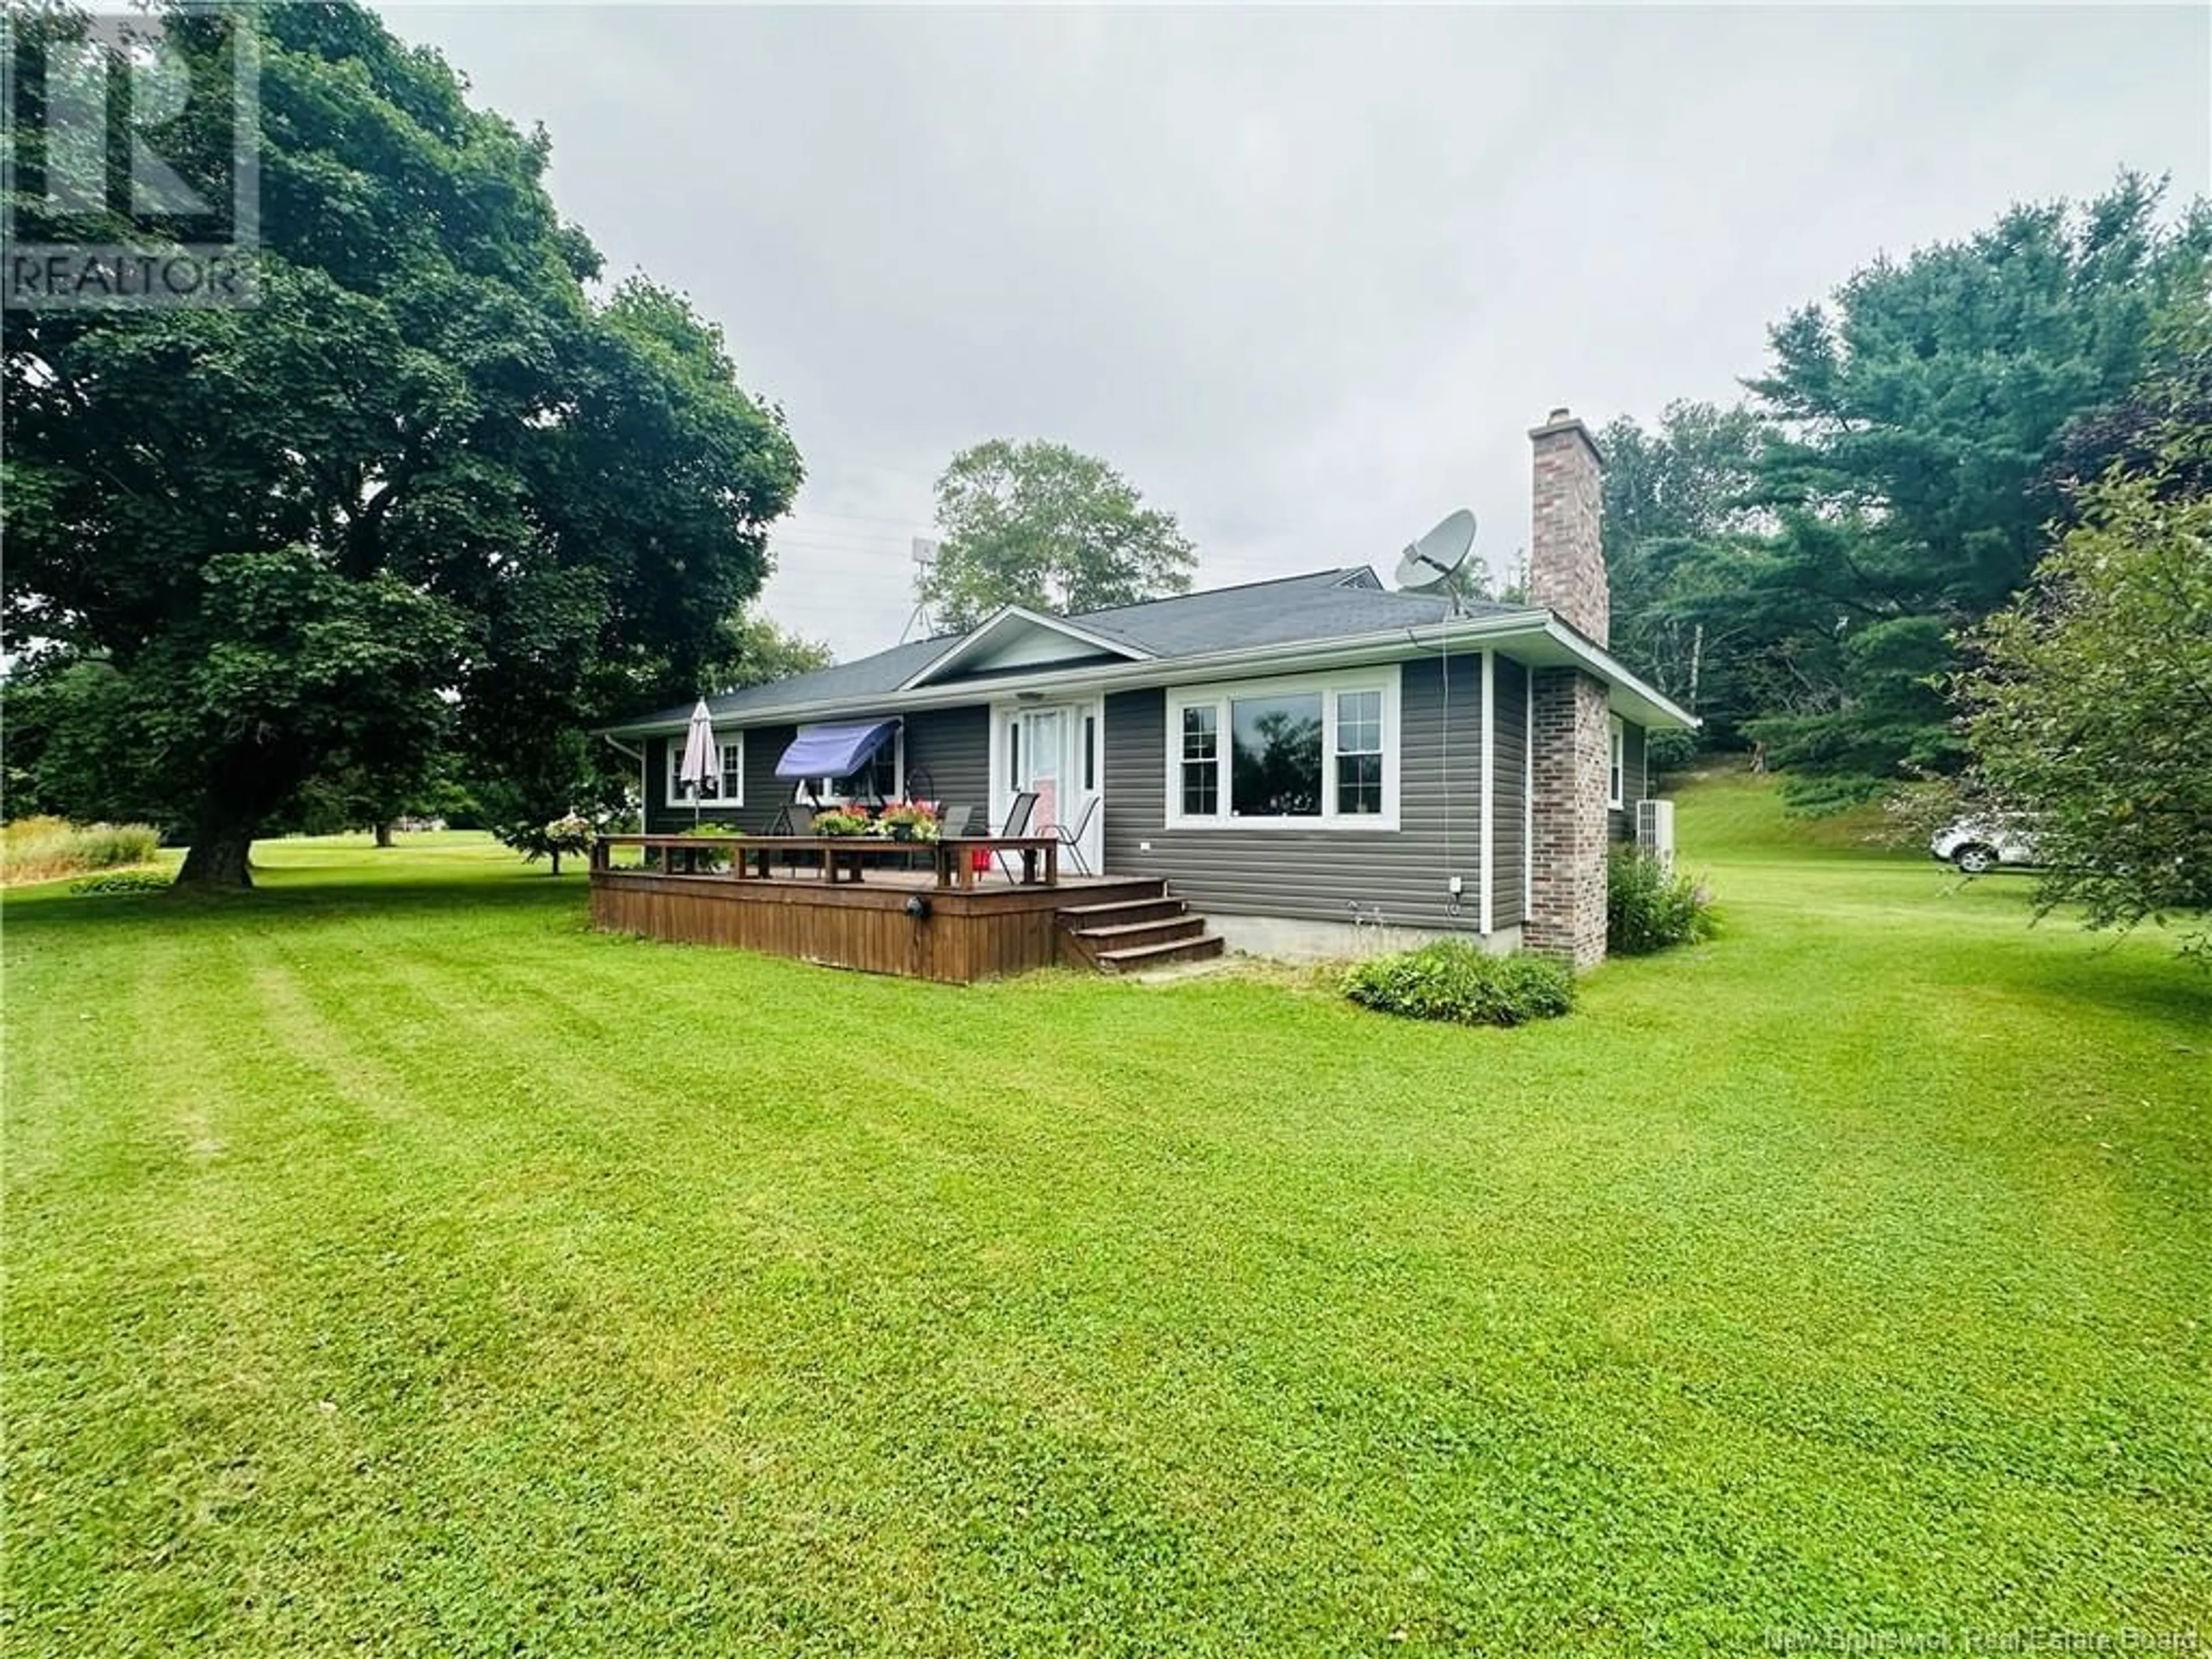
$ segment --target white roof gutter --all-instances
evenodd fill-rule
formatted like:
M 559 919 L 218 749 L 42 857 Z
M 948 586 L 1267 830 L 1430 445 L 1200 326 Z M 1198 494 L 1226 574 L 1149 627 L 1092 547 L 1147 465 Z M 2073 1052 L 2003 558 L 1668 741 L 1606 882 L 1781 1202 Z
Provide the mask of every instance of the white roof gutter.
M 748 726 L 832 719 L 842 714 L 898 712 L 1009 699 L 1030 691 L 1089 693 L 1232 678 L 1263 671 L 1318 670 L 1371 664 L 1434 653 L 1443 647 L 1477 648 L 1514 643 L 1537 665 L 1579 665 L 1608 684 L 1613 708 L 1644 726 L 1697 727 L 1698 720 L 1547 611 L 1534 609 L 1473 617 L 1450 618 L 1334 640 L 1272 644 L 1190 656 L 1054 671 L 1047 664 L 1028 675 L 782 704 L 765 703 L 729 714 L 730 721 Z M 605 728 L 608 735 L 650 736 L 684 731 L 684 719 Z

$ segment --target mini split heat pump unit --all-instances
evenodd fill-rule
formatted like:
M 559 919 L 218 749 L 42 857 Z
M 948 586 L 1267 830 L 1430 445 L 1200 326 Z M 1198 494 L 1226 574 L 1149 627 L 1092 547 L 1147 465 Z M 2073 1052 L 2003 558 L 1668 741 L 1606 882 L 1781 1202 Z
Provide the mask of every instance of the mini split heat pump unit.
M 1663 867 L 1671 872 L 1674 864 L 1674 808 L 1672 801 L 1647 799 L 1637 803 L 1636 836 L 1638 848 L 1658 859 Z

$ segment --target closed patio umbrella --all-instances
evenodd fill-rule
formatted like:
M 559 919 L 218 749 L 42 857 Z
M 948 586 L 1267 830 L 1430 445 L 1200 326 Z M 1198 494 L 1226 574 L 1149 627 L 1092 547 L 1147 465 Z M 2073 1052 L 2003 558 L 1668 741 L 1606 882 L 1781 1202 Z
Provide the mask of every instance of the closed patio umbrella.
M 697 702 L 689 723 L 685 744 L 679 769 L 678 781 L 690 788 L 694 799 L 695 828 L 698 822 L 704 783 L 709 779 L 720 777 L 720 760 L 708 703 L 702 697 Z

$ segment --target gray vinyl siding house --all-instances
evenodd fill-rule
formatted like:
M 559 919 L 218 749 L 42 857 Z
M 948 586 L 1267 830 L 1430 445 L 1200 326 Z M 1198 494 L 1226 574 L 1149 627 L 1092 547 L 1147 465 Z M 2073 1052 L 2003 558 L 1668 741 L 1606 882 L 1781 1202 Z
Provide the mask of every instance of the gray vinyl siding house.
M 1341 568 L 1072 617 L 1009 606 L 970 632 L 915 642 L 817 672 L 708 699 L 727 785 L 695 803 L 674 780 L 690 706 L 659 710 L 607 732 L 639 764 L 647 830 L 667 833 L 702 820 L 758 833 L 814 801 L 854 794 L 931 799 L 1001 826 L 1018 794 L 1037 797 L 1036 826 L 1065 826 L 1086 873 L 1162 880 L 1234 944 L 1286 954 L 1347 951 L 1397 935 L 1468 935 L 1504 949 L 1523 941 L 1588 962 L 1602 954 L 1605 843 L 1634 835 L 1637 804 L 1647 792 L 1646 730 L 1695 721 L 1606 653 L 1607 596 L 1596 535 L 1596 450 L 1578 422 L 1559 416 L 1537 433 L 1537 511 L 1531 550 L 1532 605 L 1455 604 L 1432 592 L 1387 590 L 1367 567 Z M 809 729 L 865 720 L 890 728 L 863 780 L 793 779 L 777 766 Z
M 1443 933 L 1480 933 L 1482 856 L 1480 799 L 1482 720 L 1481 659 L 1462 654 L 1449 659 L 1450 704 L 1446 706 L 1443 659 L 1413 661 L 1401 666 L 1400 778 L 1402 798 L 1396 830 L 1168 828 L 1166 821 L 1166 695 L 1161 690 L 1130 691 L 1107 699 L 1106 794 L 1116 809 L 1107 818 L 1106 866 L 1117 873 L 1164 877 L 1192 907 L 1210 915 L 1400 927 Z M 1522 795 L 1519 775 L 1499 766 L 1493 787 L 1493 824 L 1510 817 L 1516 831 L 1509 882 L 1504 847 L 1493 865 L 1492 931 L 1522 921 L 1517 834 Z M 1449 887 L 1455 876 L 1462 889 L 1455 903 Z

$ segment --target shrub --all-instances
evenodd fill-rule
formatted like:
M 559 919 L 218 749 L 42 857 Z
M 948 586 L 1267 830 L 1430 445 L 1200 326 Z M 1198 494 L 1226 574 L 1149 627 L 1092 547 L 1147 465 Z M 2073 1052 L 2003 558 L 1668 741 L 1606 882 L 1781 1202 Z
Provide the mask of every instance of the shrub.
M 1366 1007 L 1412 1018 L 1504 1026 L 1564 1015 L 1571 1010 L 1575 988 L 1571 971 L 1563 962 L 1537 955 L 1495 956 L 1462 941 L 1440 941 L 1411 951 L 1382 957 L 1353 966 L 1345 975 L 1343 991 L 1350 1000 Z
M 69 891 L 75 895 L 104 895 L 143 893 L 167 890 L 173 883 L 168 873 L 158 871 L 131 870 L 116 872 L 76 880 L 70 884 Z
M 697 850 L 685 849 L 681 860 L 684 868 L 691 872 L 720 872 L 729 868 L 731 848 L 725 844 Z M 678 838 L 725 842 L 742 833 L 737 824 L 725 821 L 704 821 L 679 828 L 673 832 Z M 660 863 L 658 849 L 648 849 L 647 858 Z
M 81 830 L 79 842 L 88 868 L 106 869 L 146 863 L 153 860 L 160 844 L 159 832 L 150 825 L 96 823 Z
M 1658 857 L 1635 848 L 1616 848 L 1609 864 L 1607 891 L 1607 950 L 1627 955 L 1645 954 L 1711 937 L 1717 927 L 1707 893 L 1686 874 L 1672 873 Z
M 0 868 L 9 883 L 41 881 L 80 872 L 150 863 L 155 858 L 161 841 L 157 829 L 143 823 L 76 825 L 58 817 L 39 816 L 9 823 L 0 836 Z
M 571 809 L 567 814 L 543 823 L 518 823 L 494 831 L 499 840 L 522 854 L 527 863 L 550 856 L 552 875 L 559 876 L 562 857 L 589 853 L 599 830 L 592 819 Z
M 573 811 L 550 821 L 543 827 L 544 843 L 549 852 L 556 854 L 582 854 L 590 851 L 599 831 L 590 818 Z

